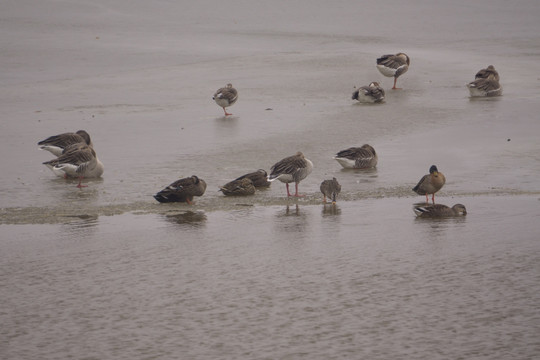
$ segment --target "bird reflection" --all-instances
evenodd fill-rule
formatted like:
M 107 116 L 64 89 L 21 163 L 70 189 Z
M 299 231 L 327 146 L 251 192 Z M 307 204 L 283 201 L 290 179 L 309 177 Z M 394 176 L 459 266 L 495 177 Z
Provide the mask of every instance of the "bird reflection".
M 166 215 L 167 220 L 177 224 L 186 224 L 198 227 L 203 225 L 207 221 L 207 217 L 205 213 L 201 211 L 188 211 L 178 214 Z
M 322 213 L 323 217 L 328 216 L 332 216 L 341 215 L 341 210 L 337 204 L 324 204 L 322 209 Z

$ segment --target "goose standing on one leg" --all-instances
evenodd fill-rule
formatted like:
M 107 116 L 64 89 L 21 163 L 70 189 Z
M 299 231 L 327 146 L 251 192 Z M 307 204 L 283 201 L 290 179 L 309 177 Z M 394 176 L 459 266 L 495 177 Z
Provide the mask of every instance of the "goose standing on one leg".
M 410 59 L 405 53 L 399 53 L 394 55 L 384 55 L 377 59 L 377 68 L 384 76 L 389 77 L 394 77 L 394 85 L 391 89 L 400 89 L 396 87 L 397 78 L 406 72 L 407 72 L 410 64 Z
M 434 199 L 435 193 L 441 189 L 445 183 L 445 177 L 443 173 L 439 172 L 436 166 L 432 165 L 429 170 L 429 174 L 423 176 L 418 183 L 412 190 L 416 192 L 417 194 L 426 196 L 426 203 L 429 203 L 428 196 L 430 193 L 432 196 L 432 201 L 434 204 Z
M 101 176 L 104 171 L 104 166 L 98 158 L 93 148 L 84 144 L 74 144 L 67 148 L 62 155 L 55 159 L 43 163 L 53 171 L 57 175 L 66 177 L 78 177 L 79 179 L 78 188 L 87 187 L 81 184 L 83 178 L 96 178 Z
M 229 83 L 224 87 L 217 90 L 212 99 L 216 102 L 216 104 L 223 108 L 226 117 L 233 114 L 226 112 L 226 107 L 230 107 L 237 101 L 238 97 L 238 93 L 236 89 Z
M 78 144 L 85 144 L 93 147 L 93 145 L 89 134 L 84 130 L 79 130 L 75 133 L 69 132 L 51 136 L 37 143 L 41 150 L 45 150 L 50 152 L 54 155 L 58 157 L 63 153 L 65 149 L 71 145 Z
M 323 195 L 323 201 L 326 205 L 326 199 L 327 197 L 331 199 L 332 200 L 332 204 L 336 204 L 336 199 L 339 194 L 341 191 L 341 186 L 335 177 L 334 176 L 332 180 L 325 180 L 321 183 L 320 188 L 321 191 Z
M 271 169 L 271 173 L 268 178 L 269 182 L 277 179 L 286 184 L 287 194 L 288 198 L 289 196 L 300 197 L 304 195 L 298 195 L 298 184 L 312 172 L 313 166 L 312 162 L 304 156 L 302 152 L 297 152 L 297 154 L 292 156 L 287 157 L 274 164 Z M 289 191 L 289 183 L 295 182 L 295 194 L 291 195 Z

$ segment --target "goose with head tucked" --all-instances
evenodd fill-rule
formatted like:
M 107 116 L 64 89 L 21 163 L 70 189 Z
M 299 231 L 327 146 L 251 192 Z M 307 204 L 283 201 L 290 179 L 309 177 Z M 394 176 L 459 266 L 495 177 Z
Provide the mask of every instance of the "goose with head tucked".
M 441 189 L 445 183 L 446 179 L 443 173 L 439 172 L 436 166 L 432 165 L 429 170 L 429 174 L 423 176 L 418 183 L 412 190 L 418 194 L 426 196 L 426 203 L 429 203 L 428 195 L 432 194 L 432 201 L 434 204 L 434 199 L 435 193 Z
M 193 176 L 179 179 L 154 195 L 154 197 L 159 203 L 180 202 L 186 202 L 191 205 L 194 204 L 193 200 L 194 196 L 202 196 L 205 192 L 207 185 L 205 181 L 194 175 Z
M 271 173 L 268 178 L 269 181 L 273 181 L 277 179 L 286 184 L 287 196 L 301 197 L 298 192 L 298 184 L 312 172 L 313 168 L 313 164 L 310 160 L 306 158 L 302 152 L 297 152 L 295 155 L 284 158 L 273 165 L 271 169 Z M 295 194 L 291 196 L 289 189 L 289 183 L 293 182 L 295 183 Z
M 253 195 L 256 190 L 254 185 L 250 178 L 244 177 L 245 178 L 234 180 L 220 187 L 219 191 L 222 191 L 224 195 L 229 196 L 240 196 Z
M 233 87 L 231 82 L 224 87 L 217 90 L 214 95 L 213 99 L 216 103 L 218 105 L 223 108 L 225 116 L 232 115 L 232 114 L 227 112 L 226 108 L 232 106 L 236 102 L 238 98 L 238 94 L 237 90 Z
M 339 163 L 346 169 L 363 169 L 372 168 L 376 166 L 378 161 L 378 156 L 374 148 L 368 144 L 364 144 L 363 146 L 359 147 L 351 147 L 347 149 L 339 151 L 334 158 Z
M 76 144 L 84 144 L 88 145 L 92 147 L 93 145 L 89 134 L 84 130 L 78 130 L 76 133 L 69 132 L 51 136 L 37 143 L 40 150 L 45 150 L 50 152 L 57 157 L 61 155 L 68 146 Z
M 81 184 L 83 178 L 100 178 L 104 171 L 104 165 L 98 158 L 93 148 L 85 144 L 73 144 L 65 149 L 64 153 L 57 158 L 43 163 L 45 165 L 53 171 L 57 176 L 79 178 L 78 188 L 87 187 Z
M 405 54 L 400 52 L 394 55 L 384 55 L 376 60 L 378 70 L 386 77 L 394 77 L 394 85 L 391 89 L 400 89 L 396 87 L 397 78 L 407 72 L 410 64 L 410 58 Z
M 268 176 L 266 171 L 262 169 L 258 170 L 241 176 L 234 180 L 240 180 L 244 178 L 249 178 L 253 183 L 253 185 L 257 188 L 264 187 L 268 187 L 272 184 L 268 180 Z
M 358 101 L 362 103 L 379 103 L 384 101 L 385 97 L 385 93 L 384 89 L 380 86 L 378 82 L 372 82 L 367 86 L 363 86 L 354 91 L 352 95 L 352 99 Z
M 487 78 L 479 78 L 467 84 L 471 97 L 489 97 L 498 96 L 502 95 L 502 88 L 499 82 L 496 78 L 496 74 L 490 73 L 492 74 L 488 74 Z
M 421 204 L 414 204 L 413 209 L 414 213 L 419 217 L 448 217 L 463 216 L 467 214 L 467 211 L 464 205 L 460 204 L 456 204 L 451 207 L 441 204 L 429 204 L 425 205 Z

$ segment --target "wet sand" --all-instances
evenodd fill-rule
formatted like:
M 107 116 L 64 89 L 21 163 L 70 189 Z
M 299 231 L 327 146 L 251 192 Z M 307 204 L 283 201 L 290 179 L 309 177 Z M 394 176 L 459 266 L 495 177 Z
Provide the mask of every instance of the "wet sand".
M 4 5 L 0 20 L 3 71 L 0 75 L 0 102 L 4 111 L 0 134 L 2 155 L 0 176 L 1 284 L 6 311 L 0 317 L 8 342 L 0 344 L 14 358 L 67 358 L 72 355 L 102 358 L 171 358 L 181 353 L 193 358 L 459 358 L 528 358 L 539 352 L 538 282 L 537 275 L 518 264 L 538 264 L 540 252 L 537 244 L 540 189 L 539 133 L 540 91 L 540 7 L 534 1 L 433 4 L 422 1 L 361 4 L 351 1 L 333 3 L 304 1 L 251 4 L 233 1 L 226 9 L 209 1 L 183 4 L 116 1 L 110 2 L 13 2 Z M 102 179 L 86 180 L 87 188 L 77 190 L 75 181 L 56 178 L 42 163 L 52 157 L 35 144 L 49 135 L 87 129 L 106 168 Z M 284 185 L 279 182 L 249 198 L 225 198 L 217 188 L 244 173 L 269 166 L 300 150 L 315 163 L 313 173 L 299 185 L 303 199 L 286 199 Z M 466 218 L 435 221 L 416 220 L 410 206 L 424 199 L 410 190 L 434 163 L 448 179 L 436 200 L 450 206 L 459 201 L 470 211 Z M 195 174 L 206 180 L 209 189 L 194 205 L 157 203 L 151 196 L 174 180 Z M 502 98 L 471 100 L 465 86 L 479 69 L 493 63 L 501 75 Z M 379 154 L 379 166 L 369 171 L 346 171 L 332 157 L 337 151 L 366 143 L 373 145 Z M 411 56 L 411 69 L 397 81 L 402 90 L 391 91 L 392 79 L 383 77 L 374 66 L 377 56 L 400 51 Z M 354 87 L 365 85 L 377 80 L 388 91 L 385 104 L 361 105 L 349 99 Z M 230 82 L 239 90 L 239 99 L 226 118 L 211 98 L 216 89 Z M 322 205 L 319 183 L 334 176 L 343 184 L 337 208 Z M 128 304 L 130 314 L 98 304 Z M 427 301 L 431 297 L 448 300 L 448 306 Z M 142 263 L 147 272 L 132 271 Z M 215 297 L 227 299 L 223 304 L 214 303 Z M 287 268 L 274 277 L 275 268 Z M 375 344 L 396 344 L 387 349 Z M 109 295 L 99 296 L 102 287 Z

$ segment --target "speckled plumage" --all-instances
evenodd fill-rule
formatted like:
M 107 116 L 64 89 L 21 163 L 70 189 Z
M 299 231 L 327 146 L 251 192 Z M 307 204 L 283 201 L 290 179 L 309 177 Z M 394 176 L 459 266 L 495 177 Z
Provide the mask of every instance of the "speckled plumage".
M 256 190 L 254 185 L 250 178 L 245 177 L 241 179 L 234 180 L 222 186 L 219 190 L 223 192 L 224 195 L 231 196 L 240 196 L 253 195 Z
M 326 203 L 326 199 L 327 197 L 331 199 L 332 203 L 336 202 L 337 197 L 341 191 L 341 186 L 335 177 L 332 178 L 334 179 L 329 180 L 325 180 L 321 183 L 320 188 L 321 193 L 322 191 L 323 197 L 323 202 Z

